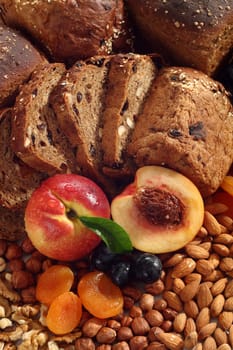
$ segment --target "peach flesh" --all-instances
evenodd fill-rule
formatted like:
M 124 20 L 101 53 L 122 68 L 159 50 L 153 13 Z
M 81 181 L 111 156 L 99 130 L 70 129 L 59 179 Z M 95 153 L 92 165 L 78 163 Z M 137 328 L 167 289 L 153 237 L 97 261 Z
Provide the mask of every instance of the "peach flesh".
M 111 212 L 113 219 L 127 231 L 135 248 L 139 250 L 156 254 L 174 251 L 181 248 L 195 237 L 203 222 L 204 212 L 204 204 L 200 193 L 196 186 L 188 179 L 179 173 L 167 168 L 156 166 L 146 166 L 137 170 L 134 182 L 127 187 L 122 193 L 114 198 L 111 205 Z M 135 202 L 135 194 L 143 188 L 155 188 L 173 195 L 182 203 L 182 218 L 180 223 L 176 224 L 170 223 L 160 223 L 155 224 L 146 219 Z
M 92 231 L 87 228 L 77 219 L 72 219 L 72 214 L 76 213 L 80 216 L 94 216 L 110 218 L 110 205 L 103 191 L 92 181 L 82 176 L 71 174 L 58 174 L 44 181 L 38 189 L 34 191 L 28 203 L 25 213 L 25 225 L 27 233 L 33 244 L 42 254 L 55 259 L 69 261 L 81 258 L 90 253 L 100 242 L 100 238 Z

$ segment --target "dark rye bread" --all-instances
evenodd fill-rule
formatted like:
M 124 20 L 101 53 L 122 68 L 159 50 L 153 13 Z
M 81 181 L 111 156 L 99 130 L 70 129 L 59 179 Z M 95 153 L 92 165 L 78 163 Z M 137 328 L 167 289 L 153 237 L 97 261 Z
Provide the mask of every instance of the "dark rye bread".
M 103 113 L 103 129 L 102 138 L 103 160 L 103 172 L 107 175 L 114 177 L 132 176 L 134 173 L 134 169 L 128 157 L 125 153 L 126 147 L 130 140 L 131 134 L 135 124 L 138 115 L 142 109 L 144 101 L 150 89 L 151 84 L 157 73 L 157 69 L 153 61 L 149 56 L 133 54 L 124 55 L 120 54 L 112 57 L 110 64 L 109 72 L 107 82 L 107 89 L 105 101 L 105 107 Z
M 29 82 L 23 86 L 16 100 L 13 111 L 12 136 L 12 146 L 15 153 L 26 163 L 31 167 L 48 174 L 58 173 L 75 172 L 75 158 L 73 150 L 66 137 L 60 130 L 55 114 L 49 103 L 50 94 L 66 70 L 63 64 L 57 63 L 52 64 L 47 64 L 38 70 L 34 71 Z
M 226 92 L 222 85 L 201 72 L 190 68 L 174 67 L 161 69 L 153 84 L 148 98 L 145 103 L 144 108 L 137 121 L 132 137 L 132 141 L 128 148 L 129 155 L 133 156 L 138 167 L 146 165 L 163 165 L 181 172 L 195 183 L 204 197 L 214 193 L 220 185 L 229 170 L 233 160 L 233 108 Z
M 0 108 L 12 105 L 21 85 L 22 84 L 29 79 L 30 75 L 37 67 L 46 62 L 46 60 L 32 44 L 16 30 L 11 29 L 0 23 Z
M 106 83 L 111 56 L 107 57 L 96 57 L 84 62 L 80 61 L 70 68 L 60 81 L 58 85 L 54 90 L 51 96 L 51 102 L 57 116 L 60 126 L 69 139 L 73 146 L 77 148 L 76 158 L 79 169 L 82 174 L 91 178 L 101 184 L 105 184 L 108 180 L 102 173 L 100 167 L 102 163 L 101 137 L 101 133 L 103 126 L 103 121 L 102 117 L 105 100 Z
M 45 174 L 40 173 L 31 168 L 19 159 L 12 150 L 10 145 L 11 141 L 11 117 L 12 119 L 11 109 L 1 110 L 0 119 L 0 157 L 1 161 L 0 174 L 0 206 L 13 210 L 18 209 L 20 210 L 24 208 L 33 191 L 40 185 L 41 181 L 45 178 Z M 1 218 L 0 220 L 0 232 L 1 230 Z

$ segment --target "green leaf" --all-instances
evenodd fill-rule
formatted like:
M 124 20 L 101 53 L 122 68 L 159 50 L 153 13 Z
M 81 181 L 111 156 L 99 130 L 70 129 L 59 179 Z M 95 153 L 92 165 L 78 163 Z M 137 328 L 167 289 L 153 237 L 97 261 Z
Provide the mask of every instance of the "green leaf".
M 132 251 L 133 247 L 130 239 L 127 233 L 122 227 L 112 220 L 98 217 L 79 216 L 79 220 L 86 226 L 98 235 L 105 243 L 112 252 L 117 253 L 124 253 Z

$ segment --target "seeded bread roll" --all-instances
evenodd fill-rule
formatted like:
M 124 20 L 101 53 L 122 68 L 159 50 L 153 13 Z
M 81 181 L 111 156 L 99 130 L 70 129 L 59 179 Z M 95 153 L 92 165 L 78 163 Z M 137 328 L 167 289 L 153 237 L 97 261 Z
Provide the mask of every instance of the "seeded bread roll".
M 222 63 L 227 55 L 233 47 L 233 0 L 190 0 L 186 1 L 172 0 L 126 0 L 128 7 L 140 35 L 147 41 L 149 49 L 159 51 L 168 57 L 172 64 L 186 65 L 201 70 L 209 75 L 213 75 Z
M 12 146 L 14 151 L 21 160 L 33 168 L 51 175 L 55 173 L 59 173 L 76 172 L 76 168 L 74 152 L 67 138 L 61 131 L 55 114 L 49 102 L 50 94 L 66 70 L 62 63 L 48 63 L 39 69 L 34 71 L 28 83 L 23 86 L 16 100 L 13 110 L 12 135 Z
M 56 61 L 74 63 L 77 59 L 81 59 L 93 56 L 99 54 L 107 54 L 112 52 L 113 45 L 117 50 L 128 50 L 132 49 L 131 33 L 127 26 L 127 20 L 125 16 L 125 11 L 122 0 L 55 0 L 51 1 L 45 0 L 34 0 L 33 2 L 22 0 L 1 0 L 1 11 L 3 19 L 9 25 L 25 31 L 47 51 L 52 59 Z
M 143 111 L 138 118 L 132 136 L 132 141 L 128 147 L 128 154 L 133 157 L 138 167 L 145 165 L 163 165 L 181 172 L 195 183 L 205 198 L 217 190 L 228 171 L 233 161 L 233 109 L 230 101 L 222 85 L 201 72 L 190 68 L 170 67 L 162 69 L 153 84 L 149 95 L 144 105 Z
M 32 44 L 18 32 L 5 26 L 4 24 L 0 24 L 0 108 L 11 105 L 15 97 L 19 91 L 20 85 L 27 81 L 30 75 L 37 67 L 46 62 L 46 60 Z

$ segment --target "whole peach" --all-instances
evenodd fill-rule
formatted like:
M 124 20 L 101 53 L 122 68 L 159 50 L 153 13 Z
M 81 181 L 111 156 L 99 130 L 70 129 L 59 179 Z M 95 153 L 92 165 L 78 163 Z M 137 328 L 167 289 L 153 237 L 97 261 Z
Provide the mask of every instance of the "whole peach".
M 25 213 L 25 227 L 28 235 L 32 243 L 39 252 L 51 258 L 65 261 L 70 261 L 81 258 L 90 253 L 100 242 L 100 237 L 85 226 L 79 219 L 80 216 L 90 216 L 110 218 L 110 206 L 107 198 L 101 188 L 88 178 L 75 174 L 57 174 L 42 182 L 40 187 L 34 191 L 28 203 Z

